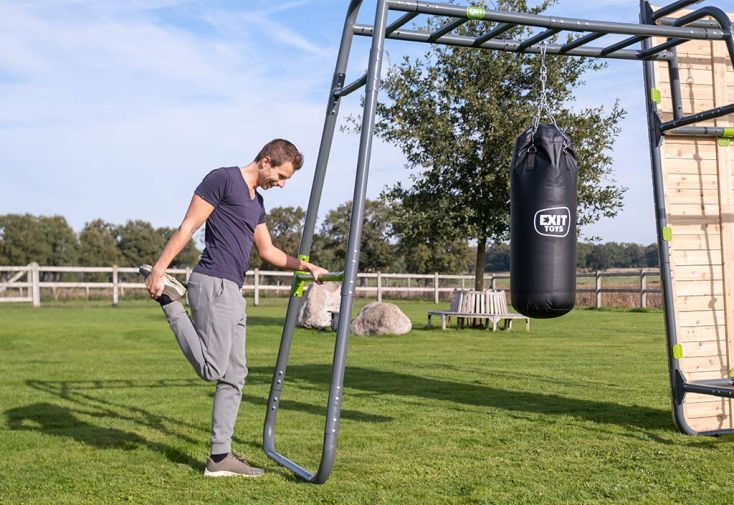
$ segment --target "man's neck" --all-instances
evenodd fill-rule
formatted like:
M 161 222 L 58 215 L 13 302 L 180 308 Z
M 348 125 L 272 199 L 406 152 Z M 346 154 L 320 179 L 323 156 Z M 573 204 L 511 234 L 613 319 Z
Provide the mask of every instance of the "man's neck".
M 252 193 L 257 189 L 258 175 L 258 168 L 256 162 L 252 162 L 245 166 L 240 168 L 240 171 L 251 193 Z

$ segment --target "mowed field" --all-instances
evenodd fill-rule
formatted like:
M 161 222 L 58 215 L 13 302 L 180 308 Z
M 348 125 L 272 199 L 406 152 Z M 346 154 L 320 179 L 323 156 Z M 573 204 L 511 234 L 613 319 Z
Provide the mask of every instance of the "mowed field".
M 262 479 L 206 479 L 201 473 L 207 456 L 212 385 L 198 379 L 181 354 L 158 306 L 148 301 L 127 301 L 113 309 L 108 302 L 46 303 L 36 310 L 27 305 L 0 306 L 0 455 L 0 504 L 203 503 L 335 504 L 644 503 L 734 504 L 734 438 L 689 437 L 676 432 L 671 418 L 662 312 L 576 310 L 561 319 L 532 321 L 530 333 L 517 322 L 513 331 L 427 329 L 425 311 L 436 306 L 425 302 L 397 302 L 413 321 L 414 331 L 401 337 L 351 337 L 335 469 L 326 485 L 305 484 L 268 459 L 261 450 L 262 423 L 285 310 L 285 300 L 265 298 L 259 307 L 249 307 L 247 350 L 249 373 L 233 447 L 268 472 Z M 323 437 L 325 404 L 333 351 L 333 333 L 297 330 L 275 435 L 278 450 L 313 471 L 318 465 Z

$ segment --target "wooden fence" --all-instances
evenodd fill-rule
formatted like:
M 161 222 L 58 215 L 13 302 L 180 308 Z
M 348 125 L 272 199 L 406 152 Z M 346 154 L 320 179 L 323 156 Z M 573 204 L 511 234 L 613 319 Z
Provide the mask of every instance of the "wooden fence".
M 0 302 L 25 302 L 37 307 L 41 305 L 41 293 L 51 294 L 55 300 L 60 296 L 89 296 L 92 291 L 103 296 L 111 296 L 113 306 L 117 306 L 126 293 L 139 293 L 145 288 L 137 268 L 108 267 L 41 266 L 35 263 L 25 266 L 0 266 Z M 475 282 L 472 275 L 411 274 L 377 273 L 358 273 L 358 286 L 356 292 L 358 296 L 373 297 L 380 301 L 383 297 L 400 298 L 420 297 L 432 299 L 436 303 L 449 298 L 452 291 L 457 288 L 472 288 Z M 599 307 L 610 305 L 604 302 L 603 295 L 615 294 L 635 297 L 632 306 L 649 307 L 648 294 L 660 295 L 659 272 L 656 268 L 642 270 L 582 272 L 577 273 L 578 304 Z M 248 271 L 242 295 L 253 297 L 254 304 L 258 306 L 261 295 L 288 296 L 293 272 L 260 270 Z M 509 273 L 486 273 L 485 288 L 509 290 Z M 185 280 L 191 274 L 191 269 L 170 269 L 166 272 Z M 651 305 L 661 306 L 657 301 Z

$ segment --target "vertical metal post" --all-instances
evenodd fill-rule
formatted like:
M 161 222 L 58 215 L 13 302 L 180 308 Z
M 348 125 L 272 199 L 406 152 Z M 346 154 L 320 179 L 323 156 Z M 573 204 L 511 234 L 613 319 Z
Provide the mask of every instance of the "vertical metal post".
M 373 40 L 369 66 L 361 137 L 347 255 L 333 365 L 321 462 L 317 471 L 313 475 L 297 464 L 277 452 L 274 445 L 276 417 L 295 325 L 302 302 L 302 297 L 291 295 L 285 320 L 277 359 L 273 375 L 263 430 L 263 449 L 269 457 L 288 468 L 301 478 L 316 483 L 326 482 L 332 468 L 336 447 L 347 340 L 358 257 L 368 167 L 384 41 L 384 34 L 388 8 L 385 0 L 378 0 Z M 362 0 L 352 0 L 349 5 L 343 29 L 340 47 L 329 96 L 322 136 L 306 218 L 299 248 L 299 256 L 308 258 L 310 250 L 339 108 L 341 90 L 343 86 L 353 37 L 353 29 Z
M 661 141 L 658 130 L 659 118 L 656 105 L 651 96 L 651 91 L 654 86 L 655 80 L 653 62 L 646 59 L 643 63 L 645 94 L 647 109 L 648 129 L 655 209 L 657 237 L 660 261 L 661 287 L 662 287 L 667 341 L 667 348 L 673 415 L 675 423 L 681 431 L 690 434 L 696 434 L 685 420 L 682 405 L 682 388 L 678 388 L 679 372 L 679 361 L 673 357 L 673 349 L 677 342 L 668 241 L 670 237 L 667 228 L 661 156 L 659 147 Z M 640 0 L 640 24 L 654 24 L 652 9 L 648 0 Z M 652 48 L 652 41 L 647 38 L 642 41 L 642 51 Z
M 599 309 L 602 305 L 602 295 L 601 288 L 602 290 L 601 281 L 601 272 L 596 270 L 595 277 L 595 308 Z
M 31 286 L 32 294 L 32 307 L 40 307 L 41 303 L 40 294 L 40 278 L 39 263 L 33 262 L 30 266 L 31 281 L 32 287 Z
M 112 303 L 113 307 L 117 307 L 119 303 L 119 283 L 118 266 L 113 264 L 112 271 L 112 281 L 113 285 L 112 294 Z

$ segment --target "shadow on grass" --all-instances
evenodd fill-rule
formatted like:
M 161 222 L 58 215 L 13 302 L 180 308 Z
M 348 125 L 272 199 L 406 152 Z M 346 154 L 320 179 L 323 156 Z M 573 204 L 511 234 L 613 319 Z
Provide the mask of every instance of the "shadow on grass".
M 150 441 L 135 433 L 113 428 L 99 426 L 83 420 L 79 416 L 98 418 L 107 424 L 112 419 L 128 422 L 144 428 L 156 430 L 163 435 L 195 445 L 201 445 L 208 437 L 208 416 L 199 424 L 189 423 L 173 417 L 160 415 L 128 403 L 112 401 L 106 398 L 108 390 L 126 390 L 138 388 L 159 388 L 163 390 L 177 387 L 214 389 L 214 384 L 195 379 L 128 380 L 121 379 L 110 380 L 58 381 L 27 380 L 26 385 L 33 389 L 52 395 L 73 405 L 69 407 L 53 403 L 43 402 L 7 410 L 5 414 L 9 429 L 43 432 L 54 436 L 67 437 L 103 449 L 133 449 L 137 447 L 145 447 L 165 455 L 170 461 L 187 465 L 197 471 L 201 471 L 202 463 L 170 445 Z M 281 402 L 280 408 L 324 416 L 326 408 L 292 400 Z M 370 414 L 348 409 L 341 412 L 343 417 L 361 422 L 391 422 L 391 417 Z M 267 399 L 244 394 L 243 401 L 262 408 L 264 413 Z M 260 449 L 260 445 L 233 437 L 235 443 Z M 201 438 L 192 438 L 190 432 L 201 433 Z M 269 380 L 262 376 L 261 381 Z
M 77 415 L 85 415 L 103 418 L 108 418 L 104 413 L 72 409 L 51 403 L 43 402 L 7 410 L 5 414 L 8 427 L 13 430 L 21 430 L 39 432 L 55 436 L 70 438 L 88 445 L 102 449 L 117 449 L 132 450 L 138 447 L 146 447 L 151 450 L 165 454 L 168 459 L 176 463 L 186 464 L 197 471 L 201 470 L 201 462 L 195 460 L 188 455 L 168 445 L 150 441 L 137 434 L 113 428 L 102 427 L 82 421 Z
M 634 405 L 624 405 L 607 401 L 570 398 L 560 395 L 500 389 L 488 386 L 423 377 L 395 372 L 361 367 L 347 367 L 345 374 L 345 387 L 374 393 L 439 400 L 473 406 L 497 408 L 507 411 L 569 416 L 604 424 L 611 424 L 638 429 L 653 430 L 671 430 L 670 413 L 666 410 Z M 286 379 L 320 385 L 326 390 L 330 382 L 331 365 L 321 364 L 288 366 Z M 268 376 L 273 370 L 264 368 L 251 370 L 256 378 Z

